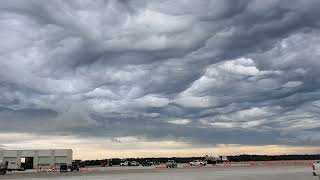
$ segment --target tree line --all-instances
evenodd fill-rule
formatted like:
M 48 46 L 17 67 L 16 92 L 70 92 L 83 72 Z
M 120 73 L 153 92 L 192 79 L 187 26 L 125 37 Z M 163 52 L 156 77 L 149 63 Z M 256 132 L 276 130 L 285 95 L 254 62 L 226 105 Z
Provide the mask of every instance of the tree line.
M 249 161 L 271 161 L 290 160 L 319 160 L 320 158 L 320 154 L 316 155 L 242 155 L 232 156 L 228 156 L 228 160 L 232 162 Z
M 146 161 L 152 162 L 165 163 L 169 160 L 174 160 L 178 163 L 188 163 L 194 160 L 205 160 L 205 157 L 174 157 L 168 158 L 162 157 L 164 158 L 128 158 L 124 159 L 116 158 L 109 159 L 95 160 L 84 160 L 86 161 L 76 160 L 85 166 L 100 166 L 101 164 L 108 165 L 110 164 L 115 165 L 119 165 L 121 162 L 126 161 L 137 161 L 138 163 L 142 163 Z M 320 154 L 316 155 L 243 155 L 227 156 L 228 160 L 228 161 L 232 162 L 251 161 L 270 161 L 291 160 L 319 160 L 320 158 Z

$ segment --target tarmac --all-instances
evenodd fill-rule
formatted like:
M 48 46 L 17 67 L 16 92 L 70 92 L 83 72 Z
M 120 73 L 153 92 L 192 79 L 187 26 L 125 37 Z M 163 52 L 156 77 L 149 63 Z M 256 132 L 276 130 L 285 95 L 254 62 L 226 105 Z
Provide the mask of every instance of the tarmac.
M 163 168 L 162 166 L 142 167 L 98 167 L 82 168 L 80 172 L 69 172 L 65 173 L 55 172 L 18 172 L 20 173 L 11 172 L 4 176 L 0 176 L 0 179 L 16 179 L 39 180 L 53 179 L 64 180 L 102 180 L 106 179 L 111 180 L 150 180 L 148 179 L 157 180 L 319 180 L 320 178 L 312 176 L 311 167 L 298 165 L 296 166 L 289 165 L 255 166 L 251 165 L 233 166 L 217 166 L 195 167 L 190 167 L 180 164 L 178 168 L 170 169 Z

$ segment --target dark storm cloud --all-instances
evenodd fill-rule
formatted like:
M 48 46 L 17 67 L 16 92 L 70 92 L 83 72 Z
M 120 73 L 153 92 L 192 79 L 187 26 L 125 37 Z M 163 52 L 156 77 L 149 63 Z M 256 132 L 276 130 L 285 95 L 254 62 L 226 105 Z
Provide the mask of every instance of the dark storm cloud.
M 251 0 L 236 1 L 227 0 L 179 1 L 122 1 L 118 0 L 102 1 L 10 1 L 0 1 L 0 112 L 1 132 L 29 132 L 41 134 L 45 133 L 102 137 L 119 137 L 130 136 L 143 137 L 152 140 L 173 139 L 199 145 L 218 144 L 275 144 L 320 145 L 320 137 L 315 134 L 320 127 L 319 118 L 320 97 L 319 66 L 320 31 L 319 30 L 320 2 L 316 0 L 273 0 L 269 1 Z

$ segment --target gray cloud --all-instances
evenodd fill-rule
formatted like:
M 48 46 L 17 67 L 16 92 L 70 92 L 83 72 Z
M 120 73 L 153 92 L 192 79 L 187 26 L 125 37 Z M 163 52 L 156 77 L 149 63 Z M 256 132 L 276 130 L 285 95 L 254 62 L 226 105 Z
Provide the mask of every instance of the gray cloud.
M 253 144 L 320 145 L 320 138 L 315 135 L 319 128 L 319 102 L 320 84 L 318 79 L 320 38 L 319 23 L 319 12 L 320 3 L 316 0 L 274 0 L 270 1 L 246 0 L 236 2 L 227 0 L 204 0 L 200 2 L 170 1 L 128 1 L 124 0 L 70 1 L 4 1 L 0 1 L 0 114 L 1 132 L 74 135 L 96 137 L 118 137 L 133 136 L 156 140 L 166 139 L 183 141 L 202 146 L 216 144 Z

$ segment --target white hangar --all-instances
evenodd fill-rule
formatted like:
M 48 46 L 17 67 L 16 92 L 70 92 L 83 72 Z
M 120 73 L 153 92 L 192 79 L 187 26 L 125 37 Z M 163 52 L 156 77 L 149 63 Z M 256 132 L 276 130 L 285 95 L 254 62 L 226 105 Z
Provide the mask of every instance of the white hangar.
M 16 170 L 23 169 L 27 169 L 48 168 L 52 168 L 61 164 L 70 164 L 72 163 L 73 153 L 72 149 L 51 149 L 47 150 L 0 150 L 0 160 L 8 161 L 9 162 L 8 169 Z

